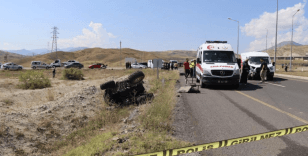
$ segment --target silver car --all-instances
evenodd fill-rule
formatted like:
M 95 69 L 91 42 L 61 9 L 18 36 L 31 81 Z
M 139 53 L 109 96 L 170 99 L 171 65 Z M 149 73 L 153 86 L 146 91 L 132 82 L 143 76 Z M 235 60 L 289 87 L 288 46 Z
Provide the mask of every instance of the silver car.
M 32 61 L 31 64 L 31 68 L 34 69 L 48 69 L 53 67 L 43 62 L 39 61 Z
M 6 63 L 1 66 L 1 69 L 8 70 L 21 70 L 24 68 L 20 65 L 18 65 L 14 63 L 10 62 L 11 63 Z
M 132 64 L 131 65 L 132 68 L 136 68 L 141 69 L 139 68 L 143 69 L 141 68 L 147 68 L 147 66 L 142 64 L 136 63 Z

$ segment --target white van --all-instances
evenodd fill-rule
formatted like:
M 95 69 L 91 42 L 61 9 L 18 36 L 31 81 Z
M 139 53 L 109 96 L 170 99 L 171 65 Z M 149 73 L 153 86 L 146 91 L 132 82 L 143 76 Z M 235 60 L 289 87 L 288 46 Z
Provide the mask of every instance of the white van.
M 232 48 L 230 44 L 227 44 L 227 41 L 207 41 L 198 48 L 197 55 L 196 73 L 197 81 L 200 83 L 201 87 L 205 87 L 205 85 L 232 85 L 236 88 L 239 87 L 240 75 L 240 71 L 238 63 Z
M 248 79 L 255 79 L 260 78 L 261 64 L 260 59 L 262 58 L 267 64 L 269 70 L 268 70 L 266 75 L 265 80 L 273 80 L 274 74 L 274 67 L 275 63 L 272 63 L 269 54 L 265 52 L 247 52 L 245 53 L 241 53 L 241 58 L 242 62 L 246 60 L 247 59 L 249 59 L 248 64 L 250 66 L 250 70 L 248 75 Z

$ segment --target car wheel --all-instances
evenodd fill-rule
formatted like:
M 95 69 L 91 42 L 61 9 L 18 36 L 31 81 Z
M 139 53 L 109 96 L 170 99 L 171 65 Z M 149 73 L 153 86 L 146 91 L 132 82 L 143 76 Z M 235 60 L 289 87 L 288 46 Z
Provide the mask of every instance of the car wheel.
M 200 79 L 199 82 L 201 88 L 205 88 L 206 86 Z
M 22 70 L 22 68 L 18 68 L 18 70 Z
M 200 81 L 196 76 L 196 82 L 199 83 L 200 83 Z
M 109 81 L 100 85 L 101 90 L 107 89 L 110 88 L 114 88 L 116 86 L 115 81 L 111 80 L 113 81 Z
M 128 82 L 132 85 L 134 85 L 140 82 L 144 79 L 145 76 L 143 72 L 142 71 L 138 71 L 132 74 L 128 77 Z
M 237 85 L 236 83 L 233 87 L 234 89 L 238 89 L 239 87 L 239 82 Z
M 92 69 L 94 69 L 93 65 L 91 68 Z
M 267 78 L 268 81 L 273 81 L 273 76 L 269 75 Z
M 50 67 L 46 67 L 46 70 L 50 69 L 48 68 Z
M 34 71 L 36 68 L 37 67 L 33 67 Z

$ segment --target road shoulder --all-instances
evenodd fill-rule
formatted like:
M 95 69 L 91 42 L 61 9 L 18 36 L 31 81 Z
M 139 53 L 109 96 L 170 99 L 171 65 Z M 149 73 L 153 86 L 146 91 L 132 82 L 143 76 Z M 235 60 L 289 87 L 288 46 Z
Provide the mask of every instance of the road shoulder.
M 300 76 L 289 75 L 283 74 L 279 74 L 275 73 L 275 76 L 279 76 L 283 77 L 292 78 L 306 80 L 308 80 L 308 77 Z
M 191 114 L 189 106 L 186 103 L 185 105 L 185 100 L 183 96 L 183 94 L 188 94 L 186 93 L 178 93 L 177 96 L 177 102 L 174 108 L 173 113 L 173 123 L 172 125 L 174 129 L 173 134 L 174 137 L 180 140 L 187 141 L 194 143 L 198 142 L 197 141 L 195 137 L 195 134 L 193 133 L 196 126 L 193 124 L 195 120 L 194 120 L 192 115 Z M 200 156 L 200 152 L 195 152 L 197 153 L 192 153 L 186 154 L 184 155 L 195 156 Z M 177 83 L 176 86 L 177 91 L 181 86 L 181 83 Z

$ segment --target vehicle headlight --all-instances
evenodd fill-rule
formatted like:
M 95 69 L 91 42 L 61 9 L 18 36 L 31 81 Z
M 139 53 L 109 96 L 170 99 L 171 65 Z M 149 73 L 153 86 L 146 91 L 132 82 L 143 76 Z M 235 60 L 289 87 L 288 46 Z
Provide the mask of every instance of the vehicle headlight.
M 239 70 L 236 69 L 236 71 L 235 69 L 233 75 L 239 75 L 240 74 Z
M 211 73 L 209 71 L 205 70 L 204 69 L 203 74 L 206 76 L 211 76 Z

